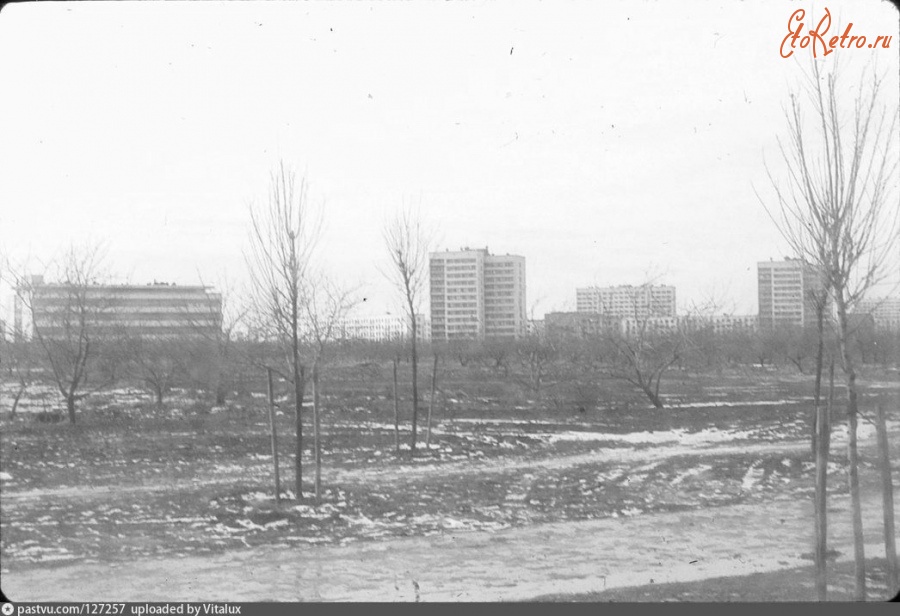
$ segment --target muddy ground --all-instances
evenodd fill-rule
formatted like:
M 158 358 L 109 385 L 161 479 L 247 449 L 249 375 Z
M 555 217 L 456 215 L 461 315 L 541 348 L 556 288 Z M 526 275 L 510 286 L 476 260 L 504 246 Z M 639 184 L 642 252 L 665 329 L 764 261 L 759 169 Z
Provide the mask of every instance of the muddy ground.
M 123 389 L 93 398 L 75 426 L 35 422 L 35 408 L 46 412 L 48 401 L 36 396 L 13 417 L 0 413 L 0 568 L 3 589 L 12 599 L 227 600 L 509 600 L 791 568 L 810 563 L 812 470 L 808 439 L 811 383 L 807 378 L 741 374 L 678 380 L 670 387 L 669 408 L 659 412 L 623 395 L 584 411 L 527 400 L 505 400 L 449 389 L 437 411 L 430 446 L 411 459 L 407 448 L 395 454 L 390 402 L 377 386 L 332 387 L 323 418 L 323 492 L 318 503 L 312 495 L 312 452 L 304 452 L 305 480 L 302 503 L 293 495 L 292 417 L 279 415 L 281 467 L 285 490 L 281 504 L 274 501 L 272 461 L 265 409 L 257 395 L 217 408 L 190 392 L 180 392 L 161 409 L 136 390 Z M 838 413 L 829 472 L 832 514 L 831 541 L 840 559 L 851 555 L 846 493 L 846 427 Z M 883 556 L 880 493 L 873 427 L 864 421 L 860 429 L 868 557 Z M 900 415 L 897 411 L 897 380 L 890 374 L 865 381 L 864 409 L 879 396 L 888 400 L 895 485 L 900 481 Z M 408 443 L 408 423 L 400 436 Z

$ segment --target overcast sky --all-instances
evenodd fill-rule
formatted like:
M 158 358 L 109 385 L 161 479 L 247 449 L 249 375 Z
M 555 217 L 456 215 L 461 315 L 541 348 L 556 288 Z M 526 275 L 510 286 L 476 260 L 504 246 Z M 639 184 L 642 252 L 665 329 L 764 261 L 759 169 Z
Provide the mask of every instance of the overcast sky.
M 0 13 L 0 248 L 15 264 L 29 260 L 34 271 L 72 242 L 104 241 L 112 271 L 123 282 L 171 281 L 181 284 L 245 280 L 249 202 L 265 200 L 270 171 L 282 160 L 310 181 L 310 198 L 324 208 L 325 227 L 316 257 L 333 276 L 361 288 L 369 313 L 398 306 L 378 267 L 386 258 L 380 230 L 385 216 L 404 203 L 420 203 L 421 215 L 439 229 L 437 248 L 479 247 L 526 256 L 528 302 L 538 317 L 550 310 L 574 308 L 576 286 L 641 283 L 648 279 L 676 286 L 680 307 L 716 295 L 737 313 L 756 313 L 756 261 L 787 255 L 787 249 L 753 192 L 768 194 L 764 162 L 778 169 L 777 135 L 785 133 L 784 104 L 810 54 L 807 48 L 784 60 L 778 53 L 792 11 L 805 7 L 817 19 L 828 6 L 838 34 L 852 21 L 854 34 L 894 36 L 890 49 L 838 49 L 826 61 L 839 57 L 851 74 L 870 59 L 886 72 L 892 97 L 898 90 L 898 15 L 888 2 L 706 2 L 688 2 L 230 3 L 35 3 L 6 5 Z

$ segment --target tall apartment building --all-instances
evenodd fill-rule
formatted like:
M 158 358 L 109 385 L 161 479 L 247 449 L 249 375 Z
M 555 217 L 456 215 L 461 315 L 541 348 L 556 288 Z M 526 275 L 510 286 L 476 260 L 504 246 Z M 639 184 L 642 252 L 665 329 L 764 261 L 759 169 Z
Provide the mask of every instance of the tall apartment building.
M 812 298 L 823 288 L 823 276 L 820 269 L 800 259 L 786 258 L 781 261 L 773 260 L 758 262 L 758 282 L 759 326 L 763 328 L 771 328 L 780 325 L 794 325 L 805 326 L 816 322 L 815 303 Z
M 864 300 L 860 302 L 854 314 L 863 315 L 871 315 L 877 328 L 896 331 L 900 330 L 900 298 L 895 297 L 873 300 Z
M 517 337 L 524 335 L 527 327 L 526 304 L 525 257 L 513 255 L 491 255 L 487 249 L 468 249 L 430 253 L 430 293 L 432 340 L 439 341 L 470 338 Z
M 338 325 L 338 334 L 341 339 L 350 340 L 382 341 L 399 340 L 408 337 L 410 328 L 409 317 L 404 314 L 388 314 L 381 315 L 345 317 Z M 416 316 L 417 332 L 416 339 L 423 342 L 430 340 L 431 334 L 430 320 L 424 315 L 420 314 Z
M 63 336 L 67 326 L 77 319 L 80 312 L 84 313 L 88 326 L 100 334 L 114 336 L 118 335 L 160 337 L 193 336 L 213 333 L 219 330 L 222 320 L 222 296 L 203 286 L 181 286 L 164 284 L 140 285 L 92 285 L 84 287 L 44 283 L 41 277 L 33 277 L 30 286 L 18 288 L 15 299 L 16 333 L 21 337 L 27 328 L 33 331 L 36 326 L 45 337 Z
M 588 287 L 576 289 L 576 308 L 577 312 L 595 313 L 617 318 L 631 318 L 644 319 L 649 317 L 666 318 L 676 316 L 676 294 L 674 286 L 648 284 L 639 286 L 624 285 L 609 287 Z

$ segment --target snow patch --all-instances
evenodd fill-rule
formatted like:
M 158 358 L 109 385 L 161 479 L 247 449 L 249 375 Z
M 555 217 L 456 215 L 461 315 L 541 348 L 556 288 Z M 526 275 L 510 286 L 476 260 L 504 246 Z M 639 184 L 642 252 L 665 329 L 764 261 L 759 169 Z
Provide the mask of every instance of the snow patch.
M 570 431 L 539 435 L 551 443 L 562 441 L 605 441 L 622 442 L 632 444 L 656 444 L 674 442 L 686 445 L 712 444 L 751 438 L 752 432 L 748 431 L 742 431 L 720 430 L 712 428 L 694 432 L 688 432 L 682 429 L 648 432 L 616 433 L 594 432 Z
M 743 490 L 749 491 L 763 479 L 765 473 L 764 469 L 759 466 L 761 462 L 756 460 L 748 469 L 743 478 L 741 486 Z
M 700 466 L 693 467 L 675 477 L 669 484 L 673 486 L 679 485 L 687 479 L 693 476 L 699 475 L 707 471 L 712 470 L 713 467 L 708 465 L 698 465 Z

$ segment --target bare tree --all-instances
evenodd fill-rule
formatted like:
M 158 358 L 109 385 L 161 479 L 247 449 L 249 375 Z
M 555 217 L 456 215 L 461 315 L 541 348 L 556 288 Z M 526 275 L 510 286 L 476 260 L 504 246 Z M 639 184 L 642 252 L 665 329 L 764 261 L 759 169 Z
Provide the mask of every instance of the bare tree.
M 115 331 L 106 325 L 105 316 L 115 310 L 115 297 L 107 291 L 98 289 L 98 285 L 106 275 L 103 263 L 103 252 L 98 244 L 82 247 L 71 246 L 49 270 L 56 280 L 54 284 L 45 284 L 34 277 L 17 276 L 16 295 L 30 313 L 33 337 L 38 343 L 48 364 L 50 374 L 65 402 L 70 423 L 76 423 L 76 408 L 78 401 L 115 381 L 117 360 L 101 353 L 103 347 L 114 348 Z
M 304 308 L 305 328 L 312 350 L 313 423 L 314 432 L 315 498 L 318 503 L 321 496 L 321 445 L 320 422 L 321 417 L 320 394 L 320 372 L 327 359 L 328 346 L 337 336 L 339 323 L 353 306 L 352 291 L 340 288 L 327 278 L 320 275 L 313 281 L 309 281 L 305 287 Z
M 499 338 L 487 338 L 481 345 L 479 351 L 479 355 L 489 361 L 491 369 L 502 372 L 504 377 L 509 377 L 509 362 L 514 350 L 514 345 L 512 340 Z
M 304 313 L 304 286 L 312 253 L 319 235 L 320 225 L 312 215 L 307 199 L 307 184 L 303 178 L 298 186 L 294 175 L 282 162 L 271 176 L 267 202 L 259 206 L 250 206 L 250 252 L 246 255 L 253 292 L 252 299 L 259 333 L 279 344 L 284 357 L 284 369 L 277 372 L 294 386 L 296 449 L 295 456 L 295 490 L 298 500 L 302 499 L 302 410 L 305 382 L 305 369 L 301 353 L 301 342 Z
M 409 208 L 403 208 L 385 222 L 383 235 L 390 261 L 389 269 L 385 274 L 402 295 L 405 310 L 409 323 L 409 341 L 411 356 L 412 394 L 412 416 L 411 455 L 415 455 L 417 436 L 418 402 L 418 326 L 417 317 L 420 307 L 421 296 L 428 280 L 428 255 L 433 233 L 425 227 L 418 213 Z
M 633 288 L 629 318 L 621 319 L 617 327 L 606 327 L 603 337 L 610 350 L 610 360 L 605 370 L 609 377 L 626 381 L 641 391 L 657 409 L 665 407 L 659 391 L 665 372 L 680 359 L 684 342 L 684 337 L 674 318 L 663 315 L 654 307 L 647 284 Z
M 664 408 L 665 404 L 660 394 L 660 389 L 664 373 L 679 360 L 682 340 L 680 332 L 670 329 L 657 329 L 646 319 L 639 319 L 633 328 L 625 332 L 615 331 L 608 335 L 607 339 L 612 345 L 615 351 L 609 373 L 611 377 L 623 380 L 638 388 L 650 401 L 658 409 Z
M 812 62 L 811 69 L 804 74 L 805 82 L 802 93 L 792 95 L 787 109 L 788 142 L 779 144 L 787 171 L 787 182 L 781 183 L 769 174 L 778 208 L 774 213 L 767 208 L 782 234 L 798 255 L 820 267 L 834 302 L 838 350 L 846 379 L 849 432 L 849 484 L 852 503 L 856 570 L 856 598 L 863 601 L 866 596 L 865 561 L 859 488 L 857 441 L 858 407 L 857 371 L 849 346 L 852 333 L 850 314 L 867 292 L 884 279 L 888 260 L 897 246 L 898 212 L 890 194 L 896 183 L 897 159 L 895 132 L 898 116 L 897 106 L 882 101 L 883 78 L 876 74 L 863 74 L 854 92 L 852 105 L 845 105 L 845 92 L 836 67 L 829 73 L 823 72 L 820 62 Z M 812 111 L 812 122 L 805 121 L 804 111 L 809 106 Z
M 9 336 L 0 342 L 2 349 L 4 369 L 10 377 L 14 378 L 18 385 L 10 407 L 11 415 L 16 413 L 20 400 L 34 380 L 39 364 L 35 351 L 35 346 L 32 342 L 16 336 Z
M 733 302 L 727 309 L 724 297 L 716 288 L 710 288 L 704 295 L 701 301 L 693 301 L 687 309 L 682 323 L 684 334 L 684 356 L 696 366 L 705 369 L 715 369 L 720 372 L 726 360 L 726 349 L 723 343 L 725 337 L 722 332 L 717 331 L 713 319 L 717 315 L 734 312 Z
M 126 373 L 154 396 L 157 407 L 162 407 L 165 397 L 182 379 L 188 368 L 191 340 L 180 337 L 157 338 L 141 336 L 128 339 L 125 344 L 125 357 Z
M 554 377 L 552 369 L 559 354 L 555 341 L 539 334 L 530 334 L 519 339 L 506 341 L 514 350 L 513 356 L 521 370 L 523 374 L 515 373 L 513 379 L 521 385 L 536 398 L 540 398 L 543 392 L 549 387 L 553 386 L 556 382 L 548 382 L 548 378 Z
M 427 418 L 426 448 L 430 448 L 430 444 L 432 431 L 432 419 L 435 402 L 435 398 L 437 383 L 438 366 L 440 356 L 436 345 L 433 349 L 433 362 L 431 382 L 431 386 Z
M 10 407 L 11 414 L 15 414 L 21 399 L 30 385 L 39 366 L 39 362 L 35 352 L 35 344 L 22 336 L 15 328 L 4 321 L 0 321 L 0 371 L 5 372 L 9 378 L 13 378 L 18 385 Z M 2 254 L 0 254 L 0 283 L 8 281 L 15 286 L 15 276 L 7 273 L 7 264 Z

